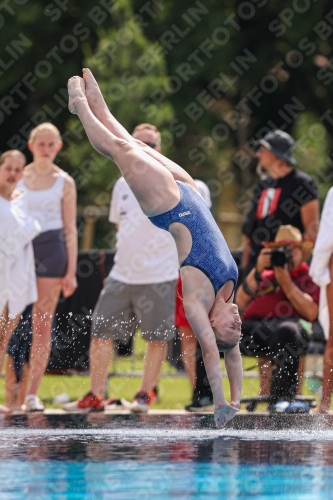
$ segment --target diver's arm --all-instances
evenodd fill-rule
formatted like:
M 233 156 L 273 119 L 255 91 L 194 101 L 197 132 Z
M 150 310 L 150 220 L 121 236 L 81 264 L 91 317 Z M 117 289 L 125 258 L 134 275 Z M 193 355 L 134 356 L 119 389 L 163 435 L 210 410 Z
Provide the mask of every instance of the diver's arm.
M 241 395 L 243 374 L 242 366 L 242 362 L 239 345 L 238 343 L 234 348 L 224 352 L 224 356 L 225 364 L 229 380 L 231 396 L 231 405 L 239 409 L 240 403 L 240 399 Z
M 238 410 L 238 407 L 231 405 L 226 401 L 222 385 L 222 371 L 220 361 L 220 357 L 216 342 L 216 338 L 205 309 L 200 304 L 196 304 L 195 311 L 188 319 L 192 328 L 201 347 L 203 359 L 207 374 L 208 379 L 212 390 L 214 401 L 214 416 L 217 427 L 220 428 L 224 427 L 226 423 L 234 417 Z M 238 387 L 238 384 L 234 384 L 235 377 L 233 376 L 232 388 Z M 238 393 L 234 388 L 232 394 L 236 397 Z

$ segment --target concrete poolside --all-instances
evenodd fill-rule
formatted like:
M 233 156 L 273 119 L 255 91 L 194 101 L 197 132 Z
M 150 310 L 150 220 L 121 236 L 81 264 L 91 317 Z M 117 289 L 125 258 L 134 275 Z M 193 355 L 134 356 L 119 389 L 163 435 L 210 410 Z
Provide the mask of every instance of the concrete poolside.
M 84 414 L 88 413 L 93 414 L 116 415 L 125 415 L 136 414 L 126 409 L 112 410 L 106 410 L 102 412 L 91 412 L 83 410 L 81 411 L 67 411 L 60 409 L 47 409 L 42 412 L 37 412 L 34 414 L 59 415 L 63 415 Z M 189 412 L 185 410 L 171 409 L 150 409 L 147 415 L 187 415 L 187 416 L 196 414 L 203 415 L 212 415 L 214 411 Z M 273 416 L 267 411 L 261 411 L 249 412 L 245 410 L 241 410 L 237 413 L 236 417 L 240 415 L 245 415 L 249 416 L 258 415 Z M 12 415 L 24 415 L 28 413 L 21 411 L 14 411 Z M 317 417 L 318 415 L 310 412 L 309 416 Z M 333 416 L 333 411 L 329 411 L 327 415 L 329 416 Z
M 15 412 L 10 415 L 0 415 L 0 429 L 14 427 L 27 424 L 30 428 L 41 429 L 52 423 L 52 428 L 62 427 L 65 423 L 80 427 L 88 427 L 92 426 L 101 429 L 117 428 L 129 425 L 146 428 L 179 428 L 195 426 L 197 428 L 215 429 L 213 413 L 192 413 L 181 410 L 150 410 L 148 414 L 136 414 L 126 410 L 98 412 L 66 412 L 60 409 L 48 409 L 41 413 L 33 413 Z M 320 432 L 333 430 L 333 411 L 326 414 L 271 414 L 261 411 L 250 413 L 246 411 L 241 411 L 227 424 L 226 429 L 244 431 L 242 430 L 257 431 L 277 431 L 290 430 Z

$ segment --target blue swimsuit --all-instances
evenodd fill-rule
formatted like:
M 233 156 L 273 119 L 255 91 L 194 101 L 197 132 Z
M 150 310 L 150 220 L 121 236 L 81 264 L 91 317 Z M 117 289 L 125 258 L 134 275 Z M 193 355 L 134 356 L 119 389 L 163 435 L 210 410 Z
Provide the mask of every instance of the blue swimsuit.
M 171 223 L 178 222 L 186 226 L 189 230 L 192 236 L 192 247 L 190 253 L 183 262 L 180 267 L 187 266 L 192 266 L 198 268 L 208 277 L 212 284 L 216 295 L 218 291 L 228 280 L 232 280 L 236 286 L 238 278 L 238 269 L 224 238 L 204 200 L 188 185 L 180 181 L 176 181 L 180 191 L 180 200 L 177 206 L 171 210 L 162 214 L 155 216 L 149 218 L 154 225 L 160 228 L 168 231 Z

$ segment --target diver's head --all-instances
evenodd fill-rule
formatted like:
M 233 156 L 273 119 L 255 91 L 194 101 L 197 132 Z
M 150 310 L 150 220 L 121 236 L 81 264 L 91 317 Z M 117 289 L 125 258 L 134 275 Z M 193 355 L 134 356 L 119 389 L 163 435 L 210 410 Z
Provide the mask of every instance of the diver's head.
M 139 140 L 159 152 L 161 152 L 161 135 L 157 127 L 148 123 L 141 123 L 134 128 L 132 135 L 134 138 Z
M 210 322 L 216 338 L 216 341 L 219 351 L 229 350 L 236 346 L 239 343 L 241 335 L 241 323 L 238 308 L 234 303 L 226 303 L 223 301 L 216 301 L 209 315 Z

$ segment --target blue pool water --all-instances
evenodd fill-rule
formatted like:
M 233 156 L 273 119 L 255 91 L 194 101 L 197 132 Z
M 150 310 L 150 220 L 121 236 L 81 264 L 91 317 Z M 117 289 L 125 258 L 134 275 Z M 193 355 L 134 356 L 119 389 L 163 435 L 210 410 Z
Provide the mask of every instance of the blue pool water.
M 50 500 L 81 499 L 213 499 L 325 499 L 333 498 L 333 419 L 316 417 L 265 418 L 239 415 L 226 430 L 215 430 L 211 417 L 201 417 L 197 415 L 179 416 L 112 416 L 100 414 L 63 416 L 33 415 L 0 419 L 0 499 Z

